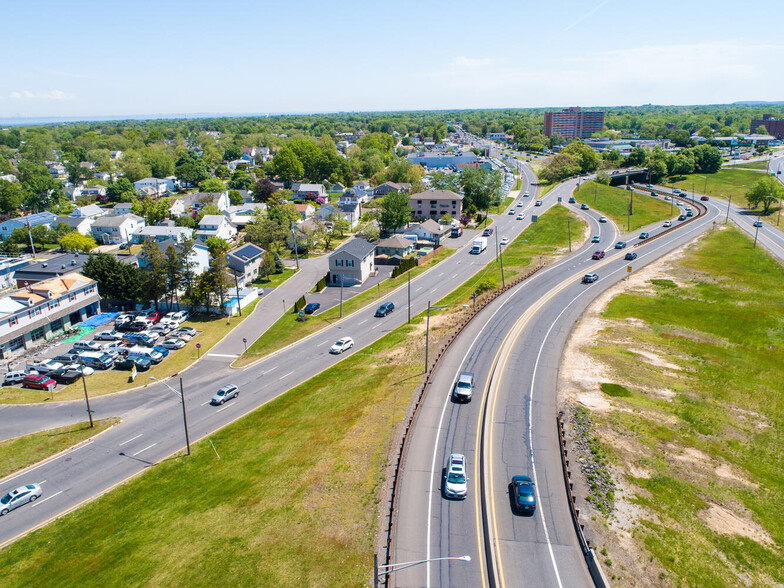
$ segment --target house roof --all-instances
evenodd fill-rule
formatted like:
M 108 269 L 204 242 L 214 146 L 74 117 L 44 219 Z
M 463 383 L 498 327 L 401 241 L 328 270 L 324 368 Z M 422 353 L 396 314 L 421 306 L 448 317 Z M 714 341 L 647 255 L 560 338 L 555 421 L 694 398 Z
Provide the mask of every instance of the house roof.
M 132 205 L 132 203 L 128 202 L 122 202 L 124 203 L 119 203 L 117 204 L 113 207 L 115 210 L 120 209 L 130 209 Z
M 378 241 L 377 245 L 378 247 L 395 248 L 401 248 L 405 249 L 411 247 L 414 245 L 412 241 L 403 237 L 400 235 L 394 235 L 394 236 Z
M 141 221 L 145 220 L 143 218 L 133 214 L 120 214 L 122 215 L 104 216 L 97 218 L 91 227 L 120 227 L 124 222 L 130 220 Z
M 438 223 L 432 219 L 428 219 L 419 224 L 420 227 L 425 230 L 432 233 L 441 234 L 446 230 L 452 230 L 447 226 L 443 226 Z
M 78 207 L 74 209 L 70 216 L 74 217 L 81 216 L 83 217 L 97 215 L 101 215 L 105 214 L 105 210 L 95 204 L 91 204 L 83 207 Z
M 188 236 L 192 235 L 193 229 L 187 227 L 167 226 L 144 226 L 146 227 L 141 227 L 133 233 L 146 236 L 157 236 L 176 235 L 182 233 L 187 233 Z
M 233 251 L 229 251 L 228 255 L 236 258 L 246 263 L 264 254 L 265 250 L 262 248 L 252 243 L 248 243 Z
M 88 223 L 91 225 L 95 219 L 87 217 L 72 217 L 58 216 L 57 220 L 58 224 L 64 224 L 70 227 L 75 229 L 79 227 L 83 223 Z
M 297 192 L 308 192 L 312 191 L 317 192 L 321 192 L 325 190 L 323 185 L 321 184 L 294 183 L 292 186 L 292 191 Z
M 16 218 L 9 219 L 4 222 L 15 222 L 21 225 L 25 225 L 29 223 L 32 227 L 37 225 L 55 221 L 59 217 L 51 212 L 42 212 Z
M 331 254 L 330 257 L 331 257 L 341 254 L 347 254 L 359 259 L 364 259 L 367 255 L 371 253 L 376 249 L 376 245 L 369 242 L 363 239 L 358 238 L 354 238 L 345 243 Z
M 295 203 L 295 208 L 300 212 L 307 212 L 309 208 L 313 209 L 313 205 L 309 203 Z
M 217 215 L 205 215 L 199 223 L 199 227 L 210 225 L 221 225 L 224 221 L 228 222 L 225 216 L 221 214 Z
M 428 189 L 426 191 L 410 195 L 411 200 L 425 199 L 446 200 L 463 200 L 464 196 L 462 194 L 458 194 L 450 190 L 444 190 Z
M 69 253 L 54 257 L 28 266 L 19 270 L 14 273 L 14 279 L 20 281 L 29 281 L 33 280 L 38 281 L 44 280 L 80 270 L 83 265 L 88 259 L 88 255 L 82 254 L 73 254 Z
M 359 207 L 358 203 L 351 204 L 349 203 L 342 204 L 338 204 L 338 208 L 341 212 L 346 213 L 355 213 Z

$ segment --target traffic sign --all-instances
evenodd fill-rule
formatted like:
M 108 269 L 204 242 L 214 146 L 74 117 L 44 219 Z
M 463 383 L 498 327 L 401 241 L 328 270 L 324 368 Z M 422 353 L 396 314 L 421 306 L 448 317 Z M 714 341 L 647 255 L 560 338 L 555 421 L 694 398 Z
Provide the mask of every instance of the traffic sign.
M 538 215 L 532 215 L 531 218 L 531 222 L 534 223 L 538 221 Z
M 627 266 L 627 273 L 631 273 L 632 272 L 632 268 L 631 266 Z

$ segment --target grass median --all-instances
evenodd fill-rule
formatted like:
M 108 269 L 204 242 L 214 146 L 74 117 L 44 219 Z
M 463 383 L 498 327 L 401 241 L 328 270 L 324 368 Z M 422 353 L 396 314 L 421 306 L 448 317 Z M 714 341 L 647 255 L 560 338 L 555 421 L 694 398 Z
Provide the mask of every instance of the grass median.
M 299 321 L 297 315 L 290 311 L 284 314 L 258 339 L 247 350 L 234 364 L 235 367 L 241 367 L 255 360 L 320 330 L 340 319 L 340 308 L 336 306 L 316 315 L 311 316 L 305 321 Z M 407 282 L 408 278 L 406 274 L 396 278 L 386 280 L 377 287 L 361 293 L 343 302 L 343 317 L 369 304 L 379 302 L 389 293 Z M 411 277 L 413 278 L 452 255 L 456 251 L 448 247 L 443 248 L 425 263 L 411 270 Z
M 765 176 L 764 172 L 729 168 L 723 168 L 714 174 L 694 174 L 673 178 L 665 185 L 674 188 L 679 188 L 686 191 L 690 197 L 692 193 L 692 186 L 697 194 L 705 194 L 711 197 L 727 199 L 730 195 L 734 204 L 745 208 L 749 207 L 745 194 L 754 184 Z M 774 205 L 770 209 L 776 211 L 778 207 Z
M 663 200 L 635 192 L 598 183 L 591 180 L 582 183 L 579 189 L 575 190 L 574 197 L 577 202 L 587 204 L 592 208 L 610 218 L 625 232 L 631 232 L 653 223 L 660 222 L 670 218 L 678 212 L 677 208 L 671 210 L 672 206 Z M 632 202 L 632 214 L 627 216 L 630 198 Z
M 266 288 L 276 288 L 299 271 L 299 269 L 286 267 L 280 274 L 271 274 L 265 277 L 257 279 L 253 286 L 256 286 Z
M 782 456 L 784 452 L 784 381 L 780 376 L 784 358 L 784 292 L 780 289 L 784 268 L 737 230 L 714 231 L 644 284 L 612 299 L 602 316 L 607 322 L 601 332 L 601 342 L 587 349 L 609 378 L 626 390 L 607 398 L 611 408 L 592 412 L 602 444 L 610 451 L 626 497 L 618 515 L 627 520 L 618 545 L 633 542 L 638 550 L 625 560 L 656 571 L 652 582 L 675 586 L 774 585 L 784 584 L 784 538 Z M 615 573 L 642 578 L 649 572 L 632 567 Z M 634 524 L 628 527 L 629 513 L 636 513 Z
M 94 426 L 91 430 L 88 421 L 26 435 L 0 442 L 0 479 L 40 462 L 97 434 L 120 420 L 116 418 L 106 418 L 94 421 Z
M 137 478 L 0 551 L 4 586 L 24 586 L 34 577 L 45 577 L 50 585 L 218 585 L 229 582 L 239 585 L 296 586 L 362 586 L 370 581 L 380 498 L 391 443 L 422 374 L 424 322 L 422 313 L 365 349 L 352 353 L 341 362 L 209 437 L 209 442 L 194 443 L 191 457 L 166 460 Z M 466 311 L 455 307 L 430 318 L 430 349 L 438 348 Z M 539 241 L 542 250 L 557 248 L 565 235 L 547 231 L 557 242 Z M 216 565 L 216 548 L 222 553 Z
M 188 342 L 181 350 L 170 350 L 169 354 L 160 364 L 152 366 L 148 371 L 139 372 L 135 381 L 130 381 L 130 372 L 115 369 L 97 370 L 85 379 L 89 396 L 94 397 L 121 391 L 147 384 L 150 376 L 164 378 L 180 372 L 209 351 L 212 347 L 252 313 L 259 299 L 243 309 L 243 317 L 233 316 L 227 322 L 227 317 L 194 315 L 182 325 L 195 328 L 200 333 Z M 84 397 L 83 381 L 79 380 L 67 386 L 58 386 L 54 393 L 23 388 L 7 387 L 0 389 L 0 404 L 37 403 L 51 401 L 62 401 L 80 399 Z M 200 344 L 200 349 L 196 349 L 196 344 Z

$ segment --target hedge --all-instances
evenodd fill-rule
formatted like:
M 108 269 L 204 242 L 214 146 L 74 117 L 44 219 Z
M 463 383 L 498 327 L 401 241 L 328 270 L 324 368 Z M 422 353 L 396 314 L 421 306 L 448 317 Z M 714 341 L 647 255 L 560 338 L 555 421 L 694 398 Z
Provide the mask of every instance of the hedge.
M 418 265 L 417 258 L 407 258 L 402 261 L 400 265 L 396 266 L 393 270 L 391 277 L 395 278 L 412 269 Z

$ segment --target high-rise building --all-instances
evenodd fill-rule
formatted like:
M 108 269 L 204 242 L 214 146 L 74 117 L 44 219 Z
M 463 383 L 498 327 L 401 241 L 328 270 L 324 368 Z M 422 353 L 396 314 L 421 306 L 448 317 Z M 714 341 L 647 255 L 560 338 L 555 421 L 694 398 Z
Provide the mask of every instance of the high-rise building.
M 590 138 L 593 133 L 602 131 L 604 122 L 604 111 L 582 111 L 580 107 L 571 107 L 559 112 L 546 112 L 544 116 L 544 134 L 549 137 L 556 133 L 566 139 L 579 138 Z
M 764 114 L 762 119 L 752 119 L 750 127 L 751 133 L 754 133 L 759 126 L 764 126 L 767 130 L 768 134 L 780 139 L 784 138 L 784 119 L 775 119 L 771 114 Z

